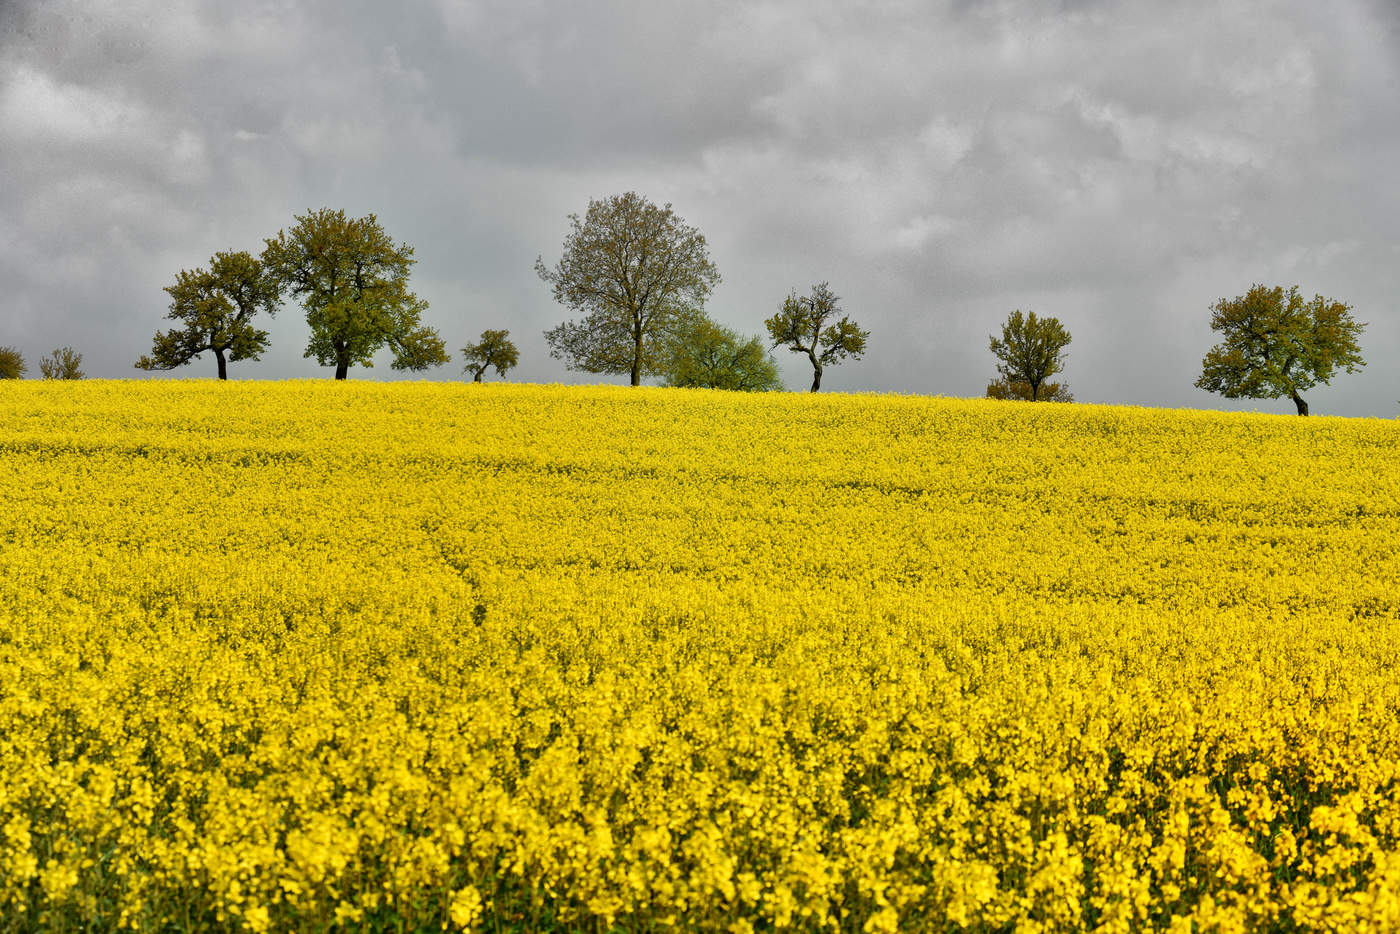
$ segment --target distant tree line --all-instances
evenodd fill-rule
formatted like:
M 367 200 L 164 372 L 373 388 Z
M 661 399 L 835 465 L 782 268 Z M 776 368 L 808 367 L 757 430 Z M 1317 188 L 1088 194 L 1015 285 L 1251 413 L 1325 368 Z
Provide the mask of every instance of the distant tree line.
M 86 377 L 82 367 L 82 355 L 71 347 L 65 346 L 56 349 L 40 359 L 39 365 L 42 378 L 48 380 L 77 380 Z M 21 352 L 12 346 L 2 346 L 0 350 L 0 379 L 21 379 L 28 370 L 28 366 Z
M 626 375 L 633 386 L 650 377 L 672 386 L 763 392 L 783 388 L 772 351 L 780 347 L 806 357 L 812 368 L 811 392 L 819 392 L 826 368 L 864 355 L 870 334 L 847 315 L 827 282 L 816 283 L 805 296 L 792 290 L 765 324 L 766 337 L 743 334 L 709 319 L 703 305 L 721 279 L 702 234 L 666 205 L 657 206 L 633 191 L 589 203 L 583 216 L 572 214 L 560 257 L 552 266 L 537 257 L 535 273 L 574 316 L 544 333 L 551 355 L 573 371 Z M 206 267 L 180 271 L 168 287 L 170 330 L 157 330 L 150 352 L 135 362 L 143 370 L 173 370 L 211 352 L 219 379 L 227 379 L 229 362 L 258 359 L 269 343 L 268 333 L 254 324 L 258 315 L 275 316 L 284 297 L 301 303 L 310 334 L 304 353 L 345 380 L 352 365 L 369 367 L 379 349 L 390 349 L 393 369 L 423 371 L 450 361 L 438 330 L 421 323 L 428 304 L 407 287 L 414 249 L 389 237 L 373 214 L 353 219 L 343 211 L 323 209 L 294 217 L 295 225 L 266 240 L 259 256 L 244 251 L 215 253 Z M 1245 295 L 1213 304 L 1211 326 L 1223 339 L 1206 354 L 1196 386 L 1232 398 L 1291 398 L 1301 416 L 1310 411 L 1302 393 L 1344 371 L 1352 373 L 1364 366 L 1358 343 L 1365 324 L 1353 319 L 1349 305 L 1319 295 L 1306 301 L 1296 288 L 1253 286 Z M 988 399 L 1073 402 L 1068 383 L 1050 379 L 1063 372 L 1070 333 L 1058 319 L 1016 309 L 989 340 L 998 376 L 985 387 Z M 479 383 L 492 368 L 502 378 L 519 363 L 519 352 L 506 329 L 487 329 L 461 349 L 465 372 Z M 64 346 L 39 361 L 45 379 L 82 379 L 81 354 Z M 28 369 L 17 348 L 0 347 L 0 379 L 20 379 Z

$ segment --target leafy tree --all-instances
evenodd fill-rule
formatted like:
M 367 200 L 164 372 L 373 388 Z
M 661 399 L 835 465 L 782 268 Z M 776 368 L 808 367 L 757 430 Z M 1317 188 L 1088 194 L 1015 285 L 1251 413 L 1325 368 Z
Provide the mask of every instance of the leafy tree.
M 27 370 L 27 366 L 20 351 L 12 346 L 0 346 L 0 379 L 20 379 Z
M 1303 300 L 1296 286 L 1287 291 L 1255 284 L 1245 295 L 1213 304 L 1211 328 L 1223 334 L 1225 339 L 1210 350 L 1203 360 L 1203 373 L 1194 385 L 1230 398 L 1291 398 L 1302 417 L 1310 413 L 1301 393 L 1320 383 L 1327 384 L 1339 367 L 1352 374 L 1365 365 L 1359 351 L 1359 338 L 1366 325 L 1353 319 L 1348 305 L 1317 295 L 1310 301 Z
M 1012 380 L 1000 379 L 988 384 L 986 397 L 990 399 L 1032 401 L 1033 396 L 1041 401 L 1064 402 L 1074 402 L 1067 383 L 1049 382 L 1042 384 L 1037 392 L 1033 392 L 1029 383 L 1021 380 Z
M 518 363 L 518 350 L 513 342 L 509 340 L 509 330 L 483 330 L 479 343 L 466 345 L 462 350 L 465 362 L 464 372 L 473 372 L 474 382 L 481 382 L 484 371 L 493 366 L 501 377 L 505 377 L 506 372 Z
M 450 360 L 436 330 L 420 324 L 420 315 L 429 306 L 407 288 L 413 249 L 405 243 L 395 244 L 371 213 L 363 218 L 348 218 L 343 210 L 320 209 L 297 217 L 297 226 L 266 241 L 263 262 L 279 284 L 302 302 L 312 332 L 304 356 L 313 357 L 323 366 L 336 366 L 335 379 L 346 379 L 350 365 L 372 366 L 374 352 L 386 345 L 393 349 L 393 369 L 422 371 Z
M 672 348 L 664 376 L 668 385 L 682 387 L 697 387 L 744 391 L 767 391 L 783 389 L 776 362 L 758 336 L 746 338 L 737 332 L 716 323 L 703 315 L 695 318 L 682 330 Z
M 567 321 L 545 333 L 553 357 L 564 360 L 568 369 L 596 373 L 629 373 L 631 386 L 639 385 L 643 376 L 659 375 L 664 368 L 670 345 L 701 307 L 721 277 L 709 257 L 704 237 L 675 214 L 669 203 L 660 208 L 632 191 L 600 201 L 590 200 L 585 216 L 570 215 L 571 230 L 564 240 L 562 257 L 552 269 L 538 259 L 535 268 L 540 278 L 552 287 L 555 300 L 584 317 L 577 321 Z
M 1029 401 L 1040 401 L 1042 384 L 1051 376 L 1064 370 L 1064 349 L 1071 341 L 1071 336 L 1055 317 L 1038 318 L 1033 312 L 1023 316 L 1021 310 L 1015 310 L 1002 327 L 1002 337 L 991 336 L 989 349 L 1001 361 L 996 370 L 1007 383 L 1023 382 L 1030 387 Z
M 253 326 L 251 320 L 260 310 L 274 316 L 280 296 L 278 283 L 258 259 L 245 251 L 217 253 L 211 258 L 208 269 L 180 270 L 174 284 L 164 289 L 172 298 L 166 318 L 183 323 L 182 328 L 156 333 L 151 354 L 140 357 L 134 366 L 147 370 L 170 370 L 189 363 L 206 351 L 214 353 L 219 380 L 227 379 L 227 362 L 246 359 L 257 360 L 268 344 L 268 333 Z
M 806 353 L 815 373 L 810 391 L 819 391 L 824 366 L 837 364 L 849 356 L 858 359 L 862 356 L 869 334 L 844 315 L 828 324 L 840 312 L 839 299 L 824 282 L 813 286 L 810 296 L 799 296 L 793 290 L 778 313 L 764 322 L 775 347 L 786 346 L 794 353 Z
M 77 352 L 71 347 L 66 346 L 54 350 L 51 354 L 40 359 L 40 369 L 44 379 L 61 380 L 76 380 L 83 379 L 85 375 L 81 368 L 82 354 Z

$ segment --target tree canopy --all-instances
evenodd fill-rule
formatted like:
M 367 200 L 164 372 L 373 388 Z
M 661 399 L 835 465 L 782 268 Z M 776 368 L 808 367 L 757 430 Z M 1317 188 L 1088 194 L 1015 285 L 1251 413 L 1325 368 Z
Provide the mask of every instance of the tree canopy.
M 405 243 L 394 244 L 372 213 L 362 218 L 349 218 L 343 210 L 321 209 L 296 218 L 296 226 L 267 240 L 262 260 L 281 288 L 302 301 L 311 334 L 304 356 L 313 357 L 323 366 L 336 366 L 335 379 L 346 379 L 350 365 L 371 367 L 373 355 L 384 345 L 392 349 L 394 369 L 422 371 L 450 360 L 437 330 L 420 324 L 420 317 L 429 305 L 408 289 L 409 271 L 414 262 L 412 248 Z
M 859 359 L 863 354 L 869 335 L 847 316 L 835 317 L 841 312 L 839 297 L 830 290 L 827 282 L 814 285 L 809 296 L 798 296 L 794 289 L 785 301 L 780 311 L 764 322 L 775 347 L 785 346 L 793 352 L 806 354 L 813 368 L 813 380 L 810 391 L 819 391 L 824 367 L 839 363 L 848 357 Z
M 1327 384 L 1339 368 L 1351 374 L 1365 365 L 1360 353 L 1359 338 L 1366 325 L 1353 319 L 1348 305 L 1319 295 L 1304 301 L 1296 285 L 1286 292 L 1280 287 L 1269 288 L 1256 283 L 1245 295 L 1221 300 L 1212 306 L 1211 328 L 1225 337 L 1203 358 L 1203 371 L 1195 386 L 1231 398 L 1291 398 L 1299 415 L 1308 415 L 1309 408 L 1301 393 L 1320 383 Z
M 40 363 L 41 374 L 44 379 L 57 380 L 76 380 L 85 378 L 85 374 L 81 368 L 82 354 L 68 346 L 55 349 L 50 355 L 41 358 Z
M 1025 315 L 1018 309 L 1011 314 L 1003 325 L 1001 338 L 990 336 L 990 350 L 1000 360 L 996 370 L 1008 384 L 1023 382 L 1030 388 L 1030 401 L 1041 401 L 1041 385 L 1051 376 L 1064 370 L 1064 349 L 1071 341 L 1070 334 L 1055 317 L 1038 318 L 1033 311 Z
M 27 366 L 22 354 L 18 349 L 11 346 L 0 346 L 0 379 L 21 379 L 27 370 Z
M 672 347 L 664 375 L 667 385 L 681 387 L 696 387 L 743 391 L 767 391 L 783 389 L 776 364 L 760 336 L 746 337 L 701 315 L 690 321 L 680 332 Z
M 172 298 L 166 318 L 182 323 L 183 327 L 156 333 L 151 353 L 140 358 L 134 366 L 147 370 L 170 370 L 187 364 L 206 351 L 212 352 L 216 361 L 218 379 L 227 379 L 227 362 L 248 359 L 257 360 L 268 344 L 268 333 L 254 326 L 251 321 L 260 311 L 274 316 L 280 296 L 278 283 L 259 259 L 245 251 L 217 253 L 211 258 L 208 269 L 180 270 L 174 284 L 163 288 Z
M 518 350 L 514 343 L 509 340 L 509 330 L 483 330 L 478 343 L 469 344 L 461 350 L 465 363 L 464 372 L 473 372 L 473 381 L 481 383 L 483 375 L 488 368 L 494 367 L 499 375 L 504 378 L 507 371 L 518 363 Z
M 633 387 L 645 376 L 661 375 L 676 335 L 701 308 L 721 276 L 709 257 L 704 237 L 675 214 L 669 202 L 660 208 L 633 191 L 600 200 L 590 200 L 585 216 L 569 215 L 571 230 L 564 240 L 561 258 L 550 268 L 538 257 L 535 268 L 540 278 L 552 287 L 554 299 L 582 317 L 575 321 L 566 321 L 545 333 L 553 357 L 563 360 L 569 369 L 595 373 L 628 373 Z

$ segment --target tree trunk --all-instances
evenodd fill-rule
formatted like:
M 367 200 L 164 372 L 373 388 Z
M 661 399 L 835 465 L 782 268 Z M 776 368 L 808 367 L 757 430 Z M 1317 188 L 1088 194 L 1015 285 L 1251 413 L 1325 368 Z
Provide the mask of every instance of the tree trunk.
M 335 378 L 337 380 L 343 380 L 347 379 L 350 362 L 347 345 L 342 340 L 334 340 L 332 345 L 337 359 Z
M 1038 401 L 1038 391 L 1040 384 L 1038 381 L 1028 381 L 1032 391 L 1031 401 L 1033 402 Z
M 819 391 L 823 369 L 819 361 L 812 350 L 808 350 L 808 355 L 814 369 L 813 381 L 810 389 L 811 393 Z
M 482 377 L 485 370 L 485 366 L 476 370 L 474 374 L 474 379 L 473 381 L 478 383 L 482 381 Z
M 217 364 L 218 380 L 227 380 L 227 362 L 222 348 L 214 348 Z
M 634 357 L 630 373 L 630 385 L 635 387 L 640 385 L 642 358 L 643 337 L 640 332 L 635 332 L 634 347 Z
M 1309 415 L 1309 410 L 1307 402 L 1303 399 L 1295 391 L 1291 393 L 1291 397 L 1295 404 L 1298 416 L 1305 416 Z

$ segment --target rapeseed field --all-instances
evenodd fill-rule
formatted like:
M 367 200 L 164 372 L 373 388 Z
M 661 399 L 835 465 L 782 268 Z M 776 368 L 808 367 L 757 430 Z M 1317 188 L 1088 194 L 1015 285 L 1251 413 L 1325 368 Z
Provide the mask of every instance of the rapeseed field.
M 1173 931 L 1400 930 L 1400 423 L 902 397 L 447 384 L 0 382 L 0 931 L 79 930 Z

